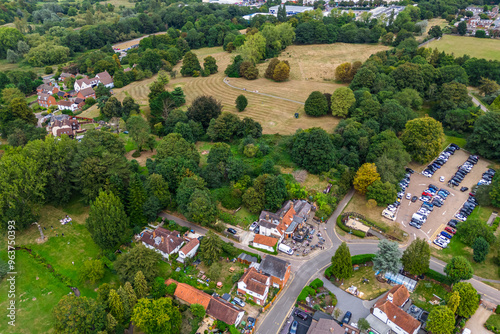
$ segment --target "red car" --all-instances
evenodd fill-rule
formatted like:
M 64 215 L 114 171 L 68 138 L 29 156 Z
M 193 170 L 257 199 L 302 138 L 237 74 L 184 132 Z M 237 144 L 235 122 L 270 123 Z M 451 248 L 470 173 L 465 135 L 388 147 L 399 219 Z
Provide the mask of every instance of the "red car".
M 446 231 L 450 233 L 455 234 L 456 232 L 456 230 L 450 227 L 446 227 L 445 230 Z
M 428 192 L 424 191 L 422 194 L 422 196 L 426 196 L 433 197 L 433 194 L 432 194 Z

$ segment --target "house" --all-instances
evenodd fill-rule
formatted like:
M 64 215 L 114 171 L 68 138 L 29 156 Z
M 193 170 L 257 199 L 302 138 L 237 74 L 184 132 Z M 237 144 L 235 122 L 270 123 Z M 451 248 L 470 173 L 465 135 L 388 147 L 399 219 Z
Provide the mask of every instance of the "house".
M 312 205 L 308 202 L 304 200 L 298 200 L 292 201 L 290 200 L 285 203 L 281 209 L 274 213 L 266 211 L 262 211 L 259 217 L 259 234 L 276 238 L 281 242 L 283 238 L 287 239 L 291 237 L 299 225 L 307 221 L 309 215 L 312 209 Z
M 179 283 L 171 279 L 169 279 L 164 283 L 168 285 L 175 283 L 177 286 L 173 296 L 181 302 L 191 305 L 196 303 L 202 305 L 205 309 L 207 315 L 213 318 L 224 322 L 229 325 L 238 325 L 244 317 L 244 311 L 240 308 L 219 297 L 214 297 L 187 284 L 183 283 Z
M 472 15 L 478 15 L 482 13 L 483 13 L 484 7 L 478 7 L 470 6 L 466 8 L 465 11 L 470 11 L 474 14 Z
M 161 254 L 164 258 L 168 260 L 171 255 L 177 253 L 185 242 L 183 238 L 181 238 L 179 232 L 175 231 L 170 231 L 163 228 L 159 227 L 152 232 L 147 230 L 140 234 L 140 240 L 146 247 L 154 250 Z
M 197 238 L 193 238 L 179 250 L 179 256 L 177 260 L 182 263 L 184 263 L 184 260 L 188 258 L 193 258 L 197 251 L 200 245 L 200 243 L 198 239 Z
M 76 96 L 78 98 L 80 98 L 84 100 L 91 97 L 95 99 L 96 97 L 95 92 L 92 87 L 88 87 L 81 90 L 79 90 Z
M 62 99 L 63 98 L 69 98 L 70 96 L 70 94 L 64 91 L 59 91 L 58 93 L 57 91 L 57 96 Z
M 246 270 L 246 271 L 238 282 L 237 285 L 237 292 L 248 297 L 252 298 L 253 302 L 261 306 L 265 305 L 266 300 L 268 295 L 270 283 L 270 276 L 263 274 L 259 273 L 255 268 L 250 268 Z
M 238 256 L 237 261 L 239 262 L 247 265 L 251 265 L 253 263 L 257 263 L 258 261 L 258 259 L 256 257 L 249 255 L 245 253 L 242 253 Z
M 66 133 L 70 138 L 74 138 L 76 132 L 79 128 L 79 124 L 77 120 L 73 118 L 66 117 L 61 119 L 54 119 L 49 123 L 48 130 L 53 136 L 59 137 Z
M 74 86 L 74 90 L 77 92 L 87 88 L 92 88 L 92 83 L 90 79 L 86 76 L 83 78 L 79 79 L 75 81 Z
M 290 263 L 280 258 L 269 255 L 266 255 L 258 267 L 259 272 L 270 276 L 271 280 L 270 284 L 271 283 L 274 287 L 283 288 L 289 279 L 291 267 Z
M 113 78 L 111 76 L 107 71 L 106 71 L 96 74 L 95 79 L 96 77 L 97 81 L 96 85 L 100 83 L 104 85 L 105 87 L 109 88 L 113 88 L 114 86 Z
M 52 94 L 56 94 L 59 92 L 59 88 L 50 84 L 45 83 L 37 87 L 37 92 L 38 94 L 42 93 L 52 95 Z
M 399 334 L 417 334 L 421 326 L 421 323 L 403 310 L 402 308 L 409 300 L 410 293 L 404 285 L 396 285 L 387 293 L 374 304 L 372 311 L 373 315 L 391 328 L 391 330 Z
M 389 334 L 391 333 L 391 329 L 387 324 L 383 322 L 372 314 L 369 314 L 365 319 L 367 320 L 370 325 L 371 330 L 376 334 Z
M 59 80 L 63 81 L 64 80 L 67 78 L 73 78 L 76 76 L 70 73 L 64 72 L 62 72 L 59 77 Z
M 253 241 L 253 246 L 257 248 L 259 248 L 272 252 L 274 252 L 278 239 L 271 237 L 259 234 L 256 234 Z
M 47 93 L 38 93 L 37 101 L 38 103 L 41 107 L 48 108 L 53 105 L 57 105 L 57 103 L 55 97 Z
M 113 88 L 114 86 L 113 80 L 109 73 L 106 71 L 94 75 L 96 76 L 92 78 L 89 78 L 86 76 L 83 78 L 76 80 L 74 86 L 75 91 L 78 92 L 85 89 L 90 88 L 92 88 L 96 86 L 100 83 L 104 85 L 105 87 L 109 88 Z
M 342 334 L 344 333 L 344 329 L 334 320 L 323 318 L 322 318 L 318 320 L 320 321 L 313 321 L 307 332 L 307 334 Z
M 62 100 L 57 102 L 58 108 L 60 110 L 70 110 L 73 112 L 77 110 L 78 106 L 77 104 L 71 101 L 66 100 Z
M 81 98 L 75 98 L 74 101 L 75 104 L 77 104 L 77 109 L 78 109 L 82 108 L 85 104 L 85 100 Z

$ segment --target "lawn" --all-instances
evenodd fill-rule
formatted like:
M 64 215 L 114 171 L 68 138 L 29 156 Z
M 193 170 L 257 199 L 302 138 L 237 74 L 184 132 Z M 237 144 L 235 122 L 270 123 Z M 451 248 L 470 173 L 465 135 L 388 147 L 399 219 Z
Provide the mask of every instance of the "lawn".
M 450 54 L 452 53 L 456 56 L 461 56 L 466 54 L 472 57 L 483 58 L 493 60 L 500 60 L 500 40 L 494 39 L 485 39 L 470 37 L 445 35 L 438 41 L 433 41 L 426 46 L 435 49 L 436 47 L 439 51 L 443 51 Z
M 464 138 L 456 137 L 445 135 L 445 139 L 442 145 L 442 149 L 444 150 L 449 144 L 455 144 L 462 148 L 465 147 L 466 143 L 466 139 Z
M 241 207 L 241 209 L 234 215 L 239 226 L 243 228 L 245 228 L 251 224 L 253 222 L 258 220 L 258 214 L 253 214 L 248 211 L 245 207 Z
M 487 222 L 495 208 L 491 207 L 477 206 L 472 212 L 468 219 L 477 219 L 482 221 Z
M 125 148 L 126 152 L 129 152 L 137 149 L 137 145 L 135 143 L 130 137 L 129 135 L 122 132 L 119 135 L 119 137 L 123 140 L 125 144 Z
M 419 281 L 416 288 L 412 294 L 411 292 L 411 297 L 413 304 L 427 311 L 430 311 L 434 305 L 428 302 L 438 299 L 433 296 L 435 295 L 441 298 L 441 299 L 445 299 L 447 295 L 450 291 L 449 287 L 437 282 L 425 279 Z
M 340 287 L 345 290 L 351 286 L 355 286 L 360 291 L 364 294 L 359 298 L 366 300 L 371 300 L 381 295 L 390 289 L 391 285 L 387 283 L 382 283 L 377 280 L 372 266 L 366 266 L 360 265 L 358 270 L 354 271 L 354 275 L 350 278 L 343 281 L 343 285 L 340 286 L 341 281 L 333 281 L 334 284 Z M 363 282 L 366 278 L 369 282 Z
M 499 327 L 500 329 L 500 315 L 498 314 L 492 314 L 488 319 L 485 324 L 487 326 L 493 326 L 498 329 Z

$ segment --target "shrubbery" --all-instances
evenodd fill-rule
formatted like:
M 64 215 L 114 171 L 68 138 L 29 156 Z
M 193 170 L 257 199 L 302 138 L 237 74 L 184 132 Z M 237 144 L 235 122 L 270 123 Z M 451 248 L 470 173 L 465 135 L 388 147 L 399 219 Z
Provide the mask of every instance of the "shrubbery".
M 373 260 L 373 258 L 377 255 L 373 254 L 359 254 L 361 255 L 356 255 L 351 257 L 352 264 L 355 265 L 363 264 L 369 262 Z

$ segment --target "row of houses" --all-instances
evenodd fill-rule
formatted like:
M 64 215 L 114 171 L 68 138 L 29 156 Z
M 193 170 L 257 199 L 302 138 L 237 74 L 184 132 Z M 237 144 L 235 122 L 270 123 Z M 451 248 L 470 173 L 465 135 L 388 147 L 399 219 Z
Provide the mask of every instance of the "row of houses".
M 485 31 L 486 35 L 490 35 L 490 34 L 495 32 L 500 33 L 500 17 L 497 17 L 499 12 L 499 7 L 495 6 L 490 12 L 484 13 L 483 7 L 478 7 L 470 6 L 465 9 L 465 11 L 473 12 L 473 16 L 471 18 L 465 17 L 461 19 L 461 21 L 455 23 L 456 27 L 460 22 L 465 21 L 467 25 L 467 32 L 471 35 L 475 35 L 476 31 L 481 30 Z M 487 14 L 489 18 L 481 18 L 480 15 L 483 14 Z

